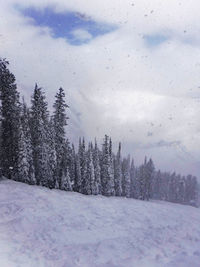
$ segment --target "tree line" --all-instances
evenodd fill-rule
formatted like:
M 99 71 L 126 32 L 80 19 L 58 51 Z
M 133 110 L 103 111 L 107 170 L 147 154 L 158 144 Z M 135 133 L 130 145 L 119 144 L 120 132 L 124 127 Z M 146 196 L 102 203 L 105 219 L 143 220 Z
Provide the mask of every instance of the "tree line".
M 77 151 L 67 138 L 65 130 L 68 123 L 68 119 L 66 111 L 69 107 L 65 101 L 65 94 L 63 89 L 60 87 L 55 97 L 52 116 L 50 114 L 44 92 L 36 83 L 31 100 L 31 104 L 29 108 L 24 100 L 20 101 L 20 97 L 17 87 L 15 77 L 8 69 L 9 62 L 4 59 L 0 59 L 0 166 L 2 175 L 8 178 L 33 185 L 38 185 L 69 191 L 73 191 L 88 195 L 121 196 L 143 200 L 156 199 L 197 206 L 198 188 L 197 178 L 191 175 L 186 177 L 171 173 L 156 171 L 152 159 L 145 158 L 143 163 L 140 167 L 135 166 L 134 161 L 130 156 L 122 157 L 121 152 L 121 142 L 115 155 L 113 152 L 112 145 L 112 140 L 109 136 L 105 135 L 101 149 L 99 148 L 96 140 L 86 145 L 84 138 L 80 138 Z

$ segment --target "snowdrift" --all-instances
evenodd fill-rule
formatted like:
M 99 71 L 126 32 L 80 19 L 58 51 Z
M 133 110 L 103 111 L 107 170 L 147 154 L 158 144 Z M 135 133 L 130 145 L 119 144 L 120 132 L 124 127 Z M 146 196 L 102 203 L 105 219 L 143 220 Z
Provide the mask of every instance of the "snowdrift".
M 2 180 L 0 184 L 0 267 L 7 267 L 73 267 L 77 266 L 86 267 L 104 266 L 115 267 L 159 266 L 172 267 L 200 266 L 200 209 L 188 206 L 158 201 L 147 202 L 131 199 L 112 197 L 108 198 L 101 196 L 87 196 L 76 193 L 48 189 L 43 187 L 31 186 L 9 180 Z

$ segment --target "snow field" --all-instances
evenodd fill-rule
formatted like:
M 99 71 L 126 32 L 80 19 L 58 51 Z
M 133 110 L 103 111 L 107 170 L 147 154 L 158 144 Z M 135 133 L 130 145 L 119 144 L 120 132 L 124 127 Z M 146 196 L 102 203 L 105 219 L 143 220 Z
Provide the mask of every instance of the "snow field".
M 102 267 L 106 266 L 113 267 L 160 267 L 200 267 L 200 209 L 193 207 L 159 201 L 148 202 L 117 197 L 89 196 L 58 190 L 50 190 L 44 187 L 32 186 L 9 180 L 2 180 L 0 184 L 0 267 L 73 267 L 77 266 L 86 267 Z

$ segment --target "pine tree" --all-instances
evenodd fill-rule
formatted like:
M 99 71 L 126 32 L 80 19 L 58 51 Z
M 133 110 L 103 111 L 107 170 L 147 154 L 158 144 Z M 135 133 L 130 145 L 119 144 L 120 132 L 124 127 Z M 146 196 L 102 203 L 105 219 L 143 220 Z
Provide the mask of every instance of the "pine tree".
M 90 168 L 89 166 L 90 172 L 90 177 L 91 189 L 91 193 L 92 195 L 96 195 L 99 194 L 99 189 L 100 183 L 99 185 L 100 180 L 99 182 L 100 176 L 100 169 L 99 172 L 99 177 L 98 174 L 98 170 L 96 169 L 96 174 L 95 171 L 94 160 L 93 156 L 94 148 L 93 150 L 93 145 L 91 142 L 90 147 L 88 153 L 89 151 L 89 156 Z M 97 161 L 96 163 L 96 167 L 97 167 Z
M 79 149 L 78 153 L 79 153 L 80 164 L 81 180 L 81 185 L 80 192 L 84 194 L 86 194 L 85 188 L 86 186 L 86 178 L 87 164 L 86 155 L 85 146 L 85 142 L 84 137 L 82 141 L 81 142 L 81 137 L 79 140 Z
M 114 196 L 115 196 L 115 189 L 114 174 L 114 155 L 112 151 L 112 141 L 110 137 L 109 142 L 109 149 L 110 165 L 110 174 L 111 178 L 110 176 L 111 190 L 111 195 Z
M 197 177 L 195 176 L 193 176 L 192 183 L 192 189 L 193 195 L 192 193 L 193 197 L 191 202 L 190 200 L 190 205 L 197 207 L 198 207 L 198 192 L 199 194 L 198 190 L 198 186 Z
M 81 192 L 81 188 L 82 182 L 81 184 L 82 178 L 81 180 L 81 175 L 80 160 L 79 155 L 78 153 L 75 157 L 75 178 L 74 191 L 79 192 Z
M 48 162 L 50 175 L 47 180 L 47 185 L 50 189 L 55 188 L 59 188 L 58 182 L 56 179 L 56 157 L 55 140 L 55 134 L 54 121 L 52 116 L 49 123 L 48 132 L 48 147 L 47 145 L 48 151 Z
M 119 143 L 119 146 L 117 154 L 114 161 L 114 174 L 115 188 L 115 192 L 116 196 L 122 196 L 122 174 L 121 157 L 121 143 Z
M 170 176 L 169 189 L 169 201 L 172 202 L 176 202 L 176 174 L 175 172 Z
M 97 194 L 101 194 L 102 190 L 101 181 L 101 173 L 100 166 L 99 151 L 96 140 L 95 141 L 95 146 L 93 152 L 93 159 L 94 167 L 95 179 L 97 186 Z
M 150 157 L 150 159 L 146 165 L 145 172 L 145 199 L 148 200 L 152 197 L 152 185 L 154 173 L 154 168 L 155 170 L 154 165 L 152 160 Z
M 86 159 L 87 165 L 86 170 L 85 181 L 83 190 L 84 194 L 91 195 L 89 194 L 93 194 L 92 191 L 92 184 L 94 185 L 95 180 L 94 169 L 93 161 L 92 156 L 91 146 L 89 143 L 89 147 L 86 156 L 87 154 L 87 161 Z
M 49 113 L 47 107 L 47 103 L 45 99 L 44 93 L 42 91 L 40 87 L 39 89 L 36 83 L 32 99 L 31 116 L 31 131 L 32 135 L 33 155 L 33 159 L 35 171 L 35 175 L 36 179 L 38 185 L 48 186 L 48 179 L 52 180 L 51 175 L 51 168 L 49 160 L 49 148 L 50 144 L 49 139 Z
M 188 175 L 186 179 L 185 197 L 185 203 L 193 206 L 197 206 L 198 200 L 198 187 L 197 178 L 195 176 L 189 175 Z
M 147 163 L 147 158 L 145 157 L 144 163 L 139 169 L 139 179 L 140 177 L 139 184 L 139 188 L 140 194 L 139 198 L 143 200 L 149 200 L 152 195 L 152 185 L 154 170 L 154 165 L 152 160 L 150 159 Z
M 56 182 L 59 186 L 60 188 L 61 184 L 61 180 L 63 173 L 67 171 L 63 169 L 63 161 L 64 153 L 67 152 L 65 146 L 66 146 L 65 139 L 65 127 L 67 124 L 67 120 L 68 118 L 66 114 L 66 108 L 68 108 L 68 106 L 65 102 L 65 96 L 64 91 L 61 87 L 55 97 L 56 99 L 54 105 L 53 104 L 54 110 L 53 121 L 54 125 L 55 141 L 56 163 L 56 169 L 55 173 L 56 177 L 55 179 L 57 180 Z
M 68 191 L 72 191 L 72 187 L 70 179 L 68 167 L 65 172 L 65 170 L 62 170 L 61 181 L 60 189 L 63 190 Z
M 70 156 L 70 169 L 69 174 L 70 172 L 70 178 L 72 186 L 72 189 L 75 189 L 76 185 L 75 187 L 76 176 L 75 178 L 76 174 L 76 157 L 75 148 L 73 144 L 72 144 Z
M 123 160 L 122 165 L 122 187 L 123 191 L 122 195 L 128 198 L 131 196 L 131 187 L 130 170 L 130 156 L 129 156 Z
M 113 175 L 111 163 L 112 163 L 110 156 L 111 154 L 109 142 L 109 138 L 106 134 L 105 136 L 102 153 L 102 167 L 101 172 L 102 190 L 102 194 L 106 196 L 113 196 L 115 192 L 114 191 L 114 175 Z
M 22 125 L 20 122 L 19 129 L 19 133 L 20 131 L 19 138 L 19 150 L 17 166 L 18 166 L 18 176 L 19 174 L 18 181 L 29 183 L 28 182 L 29 178 L 28 174 L 29 170 L 29 165 L 27 159 L 27 151 L 26 142 L 23 129 L 22 126 Z
M 134 161 L 133 159 L 131 160 L 130 173 L 131 186 L 130 193 L 130 197 L 135 198 L 136 184 L 136 179 L 135 170 Z
M 185 187 L 185 177 L 181 177 L 179 174 L 178 181 L 177 196 L 177 202 L 180 203 L 184 203 Z
M 140 166 L 138 170 L 139 186 L 139 191 L 138 189 L 139 193 L 138 198 L 142 200 L 145 200 L 145 170 L 146 160 L 145 163 Z
M 140 173 L 141 167 L 135 167 L 135 171 L 133 185 L 134 185 L 133 188 L 133 197 L 136 199 L 140 199 Z
M 21 181 L 32 185 L 36 184 L 35 173 L 33 162 L 33 152 L 31 139 L 29 111 L 24 101 L 23 100 L 23 105 L 21 111 L 21 119 L 19 127 L 20 134 L 19 143 L 18 167 L 19 171 L 18 170 L 19 177 L 19 181 Z
M 153 189 L 152 188 L 153 198 L 156 199 L 162 199 L 161 193 L 162 179 L 162 175 L 160 170 L 158 170 L 155 174 L 153 180 L 152 184 L 153 183 L 152 187 Z
M 66 174 L 68 171 L 68 174 L 70 178 L 71 189 L 72 191 L 74 184 L 74 180 L 71 179 L 74 178 L 70 176 L 71 172 L 72 158 L 72 148 L 68 139 L 66 139 L 64 149 L 64 151 L 61 164 L 61 169 L 63 169 Z M 68 189 L 69 190 L 70 192 L 70 189 Z
M 1 111 L 1 145 L 1 160 L 3 175 L 9 178 L 18 180 L 18 165 L 19 145 L 20 131 L 19 133 L 20 115 L 20 111 L 19 94 L 17 91 L 17 87 L 15 81 L 15 76 L 9 71 L 8 67 L 9 63 L 4 59 L 0 59 L 0 89 Z

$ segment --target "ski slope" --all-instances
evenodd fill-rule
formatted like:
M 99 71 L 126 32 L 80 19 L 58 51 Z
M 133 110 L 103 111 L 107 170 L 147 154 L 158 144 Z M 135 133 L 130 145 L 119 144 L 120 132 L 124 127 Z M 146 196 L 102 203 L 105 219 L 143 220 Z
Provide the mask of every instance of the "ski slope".
M 74 267 L 78 266 L 85 267 L 89 266 L 126 267 L 155 267 L 159 266 L 170 267 L 195 267 L 200 266 L 200 209 L 188 206 L 163 202 L 145 202 L 137 200 L 113 197 L 109 198 L 101 196 L 87 196 L 76 193 L 53 190 L 36 186 L 31 186 L 9 180 L 2 180 L 0 184 L 0 267 Z

